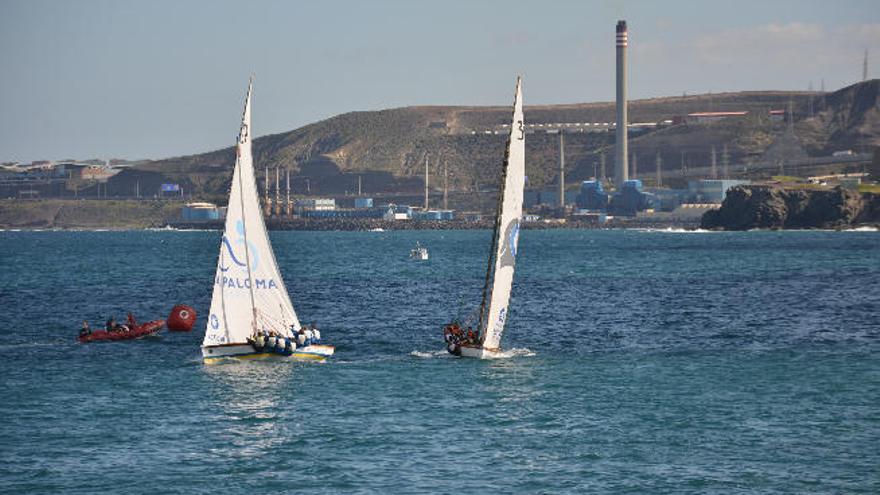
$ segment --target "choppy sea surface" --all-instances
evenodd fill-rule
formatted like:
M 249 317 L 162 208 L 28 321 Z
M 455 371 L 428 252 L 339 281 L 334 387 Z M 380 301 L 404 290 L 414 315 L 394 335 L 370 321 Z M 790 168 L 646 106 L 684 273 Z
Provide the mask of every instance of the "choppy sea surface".
M 0 232 L 0 492 L 17 493 L 421 493 L 880 493 L 880 232 L 775 232 L 709 233 L 551 230 L 523 232 L 504 346 L 513 350 L 509 359 L 482 361 L 457 359 L 444 354 L 440 326 L 478 306 L 490 232 L 271 232 L 278 261 L 300 318 L 318 323 L 338 354 L 325 364 L 270 360 L 203 365 L 199 353 L 219 246 L 218 232 Z M 132 311 L 142 320 L 164 317 L 175 303 L 193 304 L 201 316 L 194 332 L 132 342 L 81 345 L 74 342 L 82 318 L 94 323 Z M 417 240 L 430 249 L 430 261 L 410 261 L 407 255 Z

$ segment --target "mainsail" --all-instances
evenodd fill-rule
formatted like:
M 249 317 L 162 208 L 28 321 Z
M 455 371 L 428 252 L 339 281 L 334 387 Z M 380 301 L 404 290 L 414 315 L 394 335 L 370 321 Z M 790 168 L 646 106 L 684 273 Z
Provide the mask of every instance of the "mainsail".
M 524 156 L 525 136 L 522 106 L 521 79 L 517 78 L 513 115 L 502 176 L 502 188 L 500 193 L 492 246 L 481 308 L 480 321 L 481 336 L 483 348 L 493 350 L 499 347 L 508 311 L 508 306 L 512 285 L 522 212 L 523 192 L 525 176 Z M 488 312 L 484 310 L 488 298 Z
M 288 337 L 301 328 L 276 263 L 260 208 L 252 156 L 251 99 L 252 81 L 248 89 L 236 151 L 237 156 L 232 180 L 227 213 L 215 277 L 211 304 L 203 346 L 246 343 L 246 339 L 257 330 L 273 331 Z

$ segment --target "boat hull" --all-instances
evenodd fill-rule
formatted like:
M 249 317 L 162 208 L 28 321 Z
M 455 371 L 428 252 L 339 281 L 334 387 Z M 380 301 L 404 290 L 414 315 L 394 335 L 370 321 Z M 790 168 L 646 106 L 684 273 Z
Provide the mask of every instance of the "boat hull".
M 290 355 L 284 355 L 272 352 L 258 352 L 249 344 L 225 344 L 227 345 L 209 346 L 202 346 L 203 362 L 210 364 L 229 358 L 242 359 L 267 358 L 292 358 L 300 360 L 310 360 L 323 361 L 328 357 L 333 355 L 336 347 L 327 345 L 311 345 L 299 348 Z
M 127 332 L 116 331 L 110 332 L 103 330 L 95 331 L 89 334 L 79 336 L 77 340 L 81 343 L 102 342 L 134 340 L 157 334 L 165 326 L 165 320 L 155 320 L 138 325 Z
M 483 359 L 492 359 L 504 357 L 503 353 L 499 350 L 494 350 L 486 349 L 481 347 L 461 346 L 459 356 L 463 357 Z

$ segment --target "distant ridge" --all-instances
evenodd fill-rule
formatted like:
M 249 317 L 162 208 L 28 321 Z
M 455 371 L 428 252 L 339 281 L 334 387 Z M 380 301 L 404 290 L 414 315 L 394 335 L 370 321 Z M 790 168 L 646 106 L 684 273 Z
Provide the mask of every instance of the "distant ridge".
M 505 135 L 484 134 L 510 119 L 507 107 L 441 106 L 416 106 L 377 111 L 349 112 L 284 133 L 262 136 L 254 141 L 255 164 L 259 174 L 265 167 L 290 169 L 295 193 L 339 194 L 356 190 L 359 175 L 366 192 L 411 193 L 421 187 L 425 156 L 429 157 L 434 186 L 441 184 L 442 162 L 447 164 L 450 188 L 463 191 L 495 182 L 500 166 Z M 631 101 L 629 106 L 630 122 L 655 122 L 703 111 L 748 111 L 750 116 L 707 124 L 683 124 L 632 136 L 629 150 L 638 154 L 642 175 L 653 174 L 656 154 L 661 155 L 665 173 L 675 170 L 707 166 L 713 144 L 718 152 L 726 145 L 733 163 L 761 158 L 773 142 L 789 131 L 786 123 L 769 121 L 767 111 L 791 108 L 795 118 L 794 134 L 807 155 L 829 155 L 834 151 L 857 148 L 866 149 L 880 145 L 880 80 L 874 79 L 828 93 L 793 91 L 755 91 L 655 98 Z M 231 147 L 211 152 L 147 162 L 117 175 L 112 181 L 124 189 L 127 182 L 141 181 L 141 185 L 171 181 L 181 183 L 186 190 L 200 196 L 224 195 L 228 187 L 235 153 Z M 567 179 L 572 183 L 592 176 L 601 153 L 605 151 L 608 175 L 613 161 L 613 133 L 566 134 Z M 525 106 L 526 121 L 531 124 L 570 122 L 613 122 L 614 102 Z M 558 136 L 535 132 L 527 140 L 527 173 L 532 188 L 555 182 Z

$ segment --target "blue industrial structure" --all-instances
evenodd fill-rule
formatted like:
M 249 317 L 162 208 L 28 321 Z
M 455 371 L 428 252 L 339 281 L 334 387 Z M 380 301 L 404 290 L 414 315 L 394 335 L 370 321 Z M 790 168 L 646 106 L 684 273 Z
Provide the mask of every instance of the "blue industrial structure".
M 635 215 L 639 212 L 654 208 L 657 202 L 654 194 L 644 192 L 643 189 L 642 181 L 637 179 L 624 180 L 621 189 L 612 196 L 608 209 L 611 214 L 629 216 Z
M 604 191 L 602 183 L 596 180 L 582 181 L 581 188 L 576 200 L 576 204 L 580 209 L 600 211 L 606 211 L 608 204 L 608 194 Z
M 544 205 L 553 208 L 559 208 L 559 190 L 524 190 L 523 206 L 526 208 L 532 208 L 540 205 Z M 565 191 L 565 200 L 566 204 L 570 204 L 576 202 L 576 191 Z

